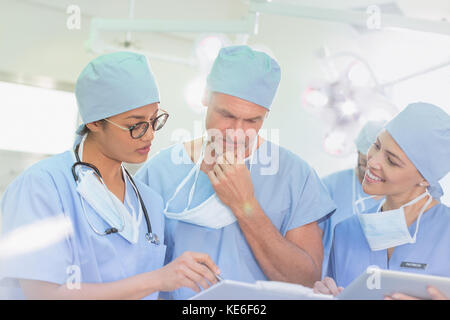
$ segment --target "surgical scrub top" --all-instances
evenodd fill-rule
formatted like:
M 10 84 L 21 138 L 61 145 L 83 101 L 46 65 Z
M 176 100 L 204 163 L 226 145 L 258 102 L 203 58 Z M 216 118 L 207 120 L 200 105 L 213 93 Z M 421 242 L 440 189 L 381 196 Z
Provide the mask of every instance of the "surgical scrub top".
M 333 246 L 330 257 L 328 276 L 333 278 L 339 286 L 346 287 L 370 266 L 376 266 L 383 269 L 439 276 L 450 277 L 450 208 L 440 203 L 422 213 L 416 243 L 399 245 L 395 248 L 390 259 L 387 258 L 387 250 L 372 251 L 369 246 L 356 215 L 347 219 L 336 226 Z M 410 235 L 414 234 L 416 227 L 416 221 L 409 226 Z M 376 212 L 378 205 L 367 212 Z
M 3 284 L 8 283 L 9 298 L 23 298 L 23 293 L 18 284 L 17 279 L 39 280 L 59 284 L 66 283 L 76 269 L 80 271 L 81 283 L 99 283 L 116 281 L 142 273 L 155 270 L 163 266 L 165 253 L 165 244 L 155 245 L 146 241 L 145 236 L 147 229 L 144 216 L 140 225 L 139 238 L 137 244 L 132 244 L 118 233 L 103 236 L 96 234 L 87 221 L 83 212 L 80 196 L 76 190 L 76 185 L 71 169 L 75 157 L 71 150 L 39 162 L 28 169 L 10 184 L 1 201 L 3 236 L 20 227 L 33 224 L 43 219 L 62 214 L 70 219 L 74 230 L 73 234 L 58 242 L 33 252 L 14 256 L 0 262 L 0 275 Z M 142 196 L 149 215 L 153 231 L 163 240 L 164 221 L 162 213 L 163 205 L 161 197 L 141 182 L 135 181 L 136 185 Z M 91 224 L 98 230 L 102 231 L 110 227 L 83 199 Z M 127 178 L 126 188 L 131 204 L 138 213 L 140 205 L 137 196 Z M 159 292 L 155 292 L 144 299 L 156 299 Z
M 370 196 L 363 191 L 362 186 L 355 174 L 355 169 L 349 169 L 330 174 L 322 179 L 332 199 L 338 208 L 331 217 L 320 222 L 319 225 L 323 232 L 322 238 L 324 250 L 324 255 L 322 267 L 322 278 L 326 275 L 327 268 L 333 237 L 335 226 L 340 222 L 350 217 L 354 214 L 353 201 Z M 358 208 L 362 212 L 374 206 L 382 200 L 375 200 L 370 198 L 364 201 Z M 353 190 L 355 190 L 355 194 L 353 196 Z
M 261 207 L 276 228 L 285 236 L 288 231 L 318 220 L 332 213 L 335 207 L 324 186 L 313 169 L 295 154 L 269 141 L 264 141 L 257 150 L 251 165 L 251 176 L 254 187 L 254 193 Z M 190 251 L 207 253 L 218 266 L 224 279 L 251 282 L 267 279 L 254 256 L 237 221 L 220 229 L 215 229 L 166 218 L 165 233 L 167 248 L 166 263 L 170 262 L 186 251 Z M 153 157 L 138 171 L 136 178 L 151 186 L 167 201 L 171 198 L 177 187 L 194 165 L 181 142 L 162 151 Z M 207 175 L 201 170 L 190 208 L 198 206 L 213 194 L 214 190 Z M 176 198 L 169 203 L 169 212 L 182 212 L 187 205 L 189 192 L 194 182 L 194 176 L 180 191 Z M 185 299 L 196 294 L 192 289 L 180 288 L 164 298 Z

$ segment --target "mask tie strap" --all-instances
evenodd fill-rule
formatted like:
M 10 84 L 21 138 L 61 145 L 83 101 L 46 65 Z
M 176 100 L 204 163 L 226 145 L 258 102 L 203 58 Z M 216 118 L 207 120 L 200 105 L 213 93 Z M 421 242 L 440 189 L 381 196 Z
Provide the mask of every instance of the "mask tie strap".
M 188 210 L 191 204 L 196 186 L 198 179 L 198 178 L 200 171 L 201 164 L 203 160 L 205 153 L 205 152 L 207 141 L 206 137 L 203 137 L 204 140 L 202 144 L 202 147 L 200 156 L 196 164 L 196 170 L 195 175 L 194 182 L 189 194 L 188 202 L 187 206 L 184 211 Z
M 189 173 L 182 181 L 178 186 L 171 197 L 166 203 L 164 210 L 164 212 L 167 212 L 169 205 L 170 202 L 176 197 L 179 192 L 184 186 L 187 182 L 192 176 L 193 174 L 197 172 L 196 170 L 198 166 L 199 163 L 201 163 L 199 159 L 197 162 Z
M 422 208 L 418 216 L 416 223 L 416 229 L 413 237 L 412 238 L 412 243 L 415 243 L 419 227 L 421 217 L 430 203 L 431 203 L 433 199 L 431 195 L 430 195 L 427 190 L 424 194 L 429 196 L 429 198 L 425 204 Z M 424 196 L 422 195 L 419 200 L 423 198 Z M 414 203 L 417 202 L 416 200 Z

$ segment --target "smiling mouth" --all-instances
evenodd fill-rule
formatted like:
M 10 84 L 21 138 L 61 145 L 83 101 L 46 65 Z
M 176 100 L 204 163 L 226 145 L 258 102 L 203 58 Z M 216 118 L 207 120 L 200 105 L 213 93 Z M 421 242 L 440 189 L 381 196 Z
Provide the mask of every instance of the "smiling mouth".
M 370 170 L 366 170 L 365 174 L 365 178 L 368 182 L 373 183 L 381 182 L 385 182 L 385 180 L 380 177 L 377 176 L 373 174 Z

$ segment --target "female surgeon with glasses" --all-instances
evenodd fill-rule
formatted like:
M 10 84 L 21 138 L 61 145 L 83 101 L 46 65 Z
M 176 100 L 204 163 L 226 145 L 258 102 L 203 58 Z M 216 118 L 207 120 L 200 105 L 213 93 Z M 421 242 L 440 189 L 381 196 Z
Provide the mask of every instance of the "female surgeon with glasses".
M 370 266 L 375 266 L 385 269 L 446 277 L 450 277 L 450 208 L 439 201 L 444 192 L 439 183 L 450 171 L 450 116 L 442 109 L 433 105 L 419 102 L 409 105 L 388 123 L 369 150 L 367 168 L 362 185 L 365 192 L 373 196 L 386 196 L 381 204 L 347 219 L 336 226 L 328 269 L 328 276 L 314 284 L 315 292 L 337 295 Z M 438 299 L 446 299 L 436 288 L 428 287 L 429 298 Z M 408 298 L 400 293 L 396 293 L 386 299 Z
M 217 282 L 218 268 L 206 253 L 187 252 L 169 264 L 163 267 L 165 256 L 163 206 L 162 199 L 146 185 L 134 180 L 121 163 L 140 163 L 146 161 L 156 131 L 163 127 L 168 117 L 167 112 L 160 108 L 158 88 L 145 55 L 128 52 L 117 52 L 100 56 L 89 63 L 81 73 L 77 81 L 75 91 L 79 110 L 83 123 L 78 130 L 73 150 L 46 159 L 32 166 L 8 186 L 1 203 L 2 219 L 2 234 L 6 235 L 26 226 L 32 226 L 45 219 L 62 215 L 70 220 L 73 232 L 60 241 L 31 252 L 15 255 L 1 261 L 0 278 L 9 280 L 12 287 L 10 298 L 65 299 L 157 299 L 159 291 L 171 291 L 185 286 L 198 291 Z M 79 283 L 73 283 L 73 279 L 78 279 Z

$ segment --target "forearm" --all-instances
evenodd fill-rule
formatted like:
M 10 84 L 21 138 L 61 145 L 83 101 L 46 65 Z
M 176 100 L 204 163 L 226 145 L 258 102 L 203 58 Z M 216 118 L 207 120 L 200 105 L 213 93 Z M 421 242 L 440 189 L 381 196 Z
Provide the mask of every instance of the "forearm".
M 134 299 L 141 299 L 155 292 L 159 291 L 160 286 L 157 272 L 154 271 L 141 274 L 117 281 L 104 283 L 80 283 L 79 288 L 76 288 L 74 283 L 71 289 L 67 284 L 59 285 L 47 282 L 31 280 L 20 280 L 21 285 L 27 298 L 34 299 L 51 299 L 66 300 L 75 299 L 98 300 L 111 300 Z
M 232 208 L 238 218 L 238 222 L 255 257 L 266 276 L 271 280 L 290 282 L 312 287 L 315 281 L 320 280 L 320 275 L 321 269 L 320 262 L 315 262 L 311 255 L 303 249 L 282 236 L 262 210 L 256 201 L 251 206 L 251 211 L 247 208 L 245 212 L 239 208 Z

